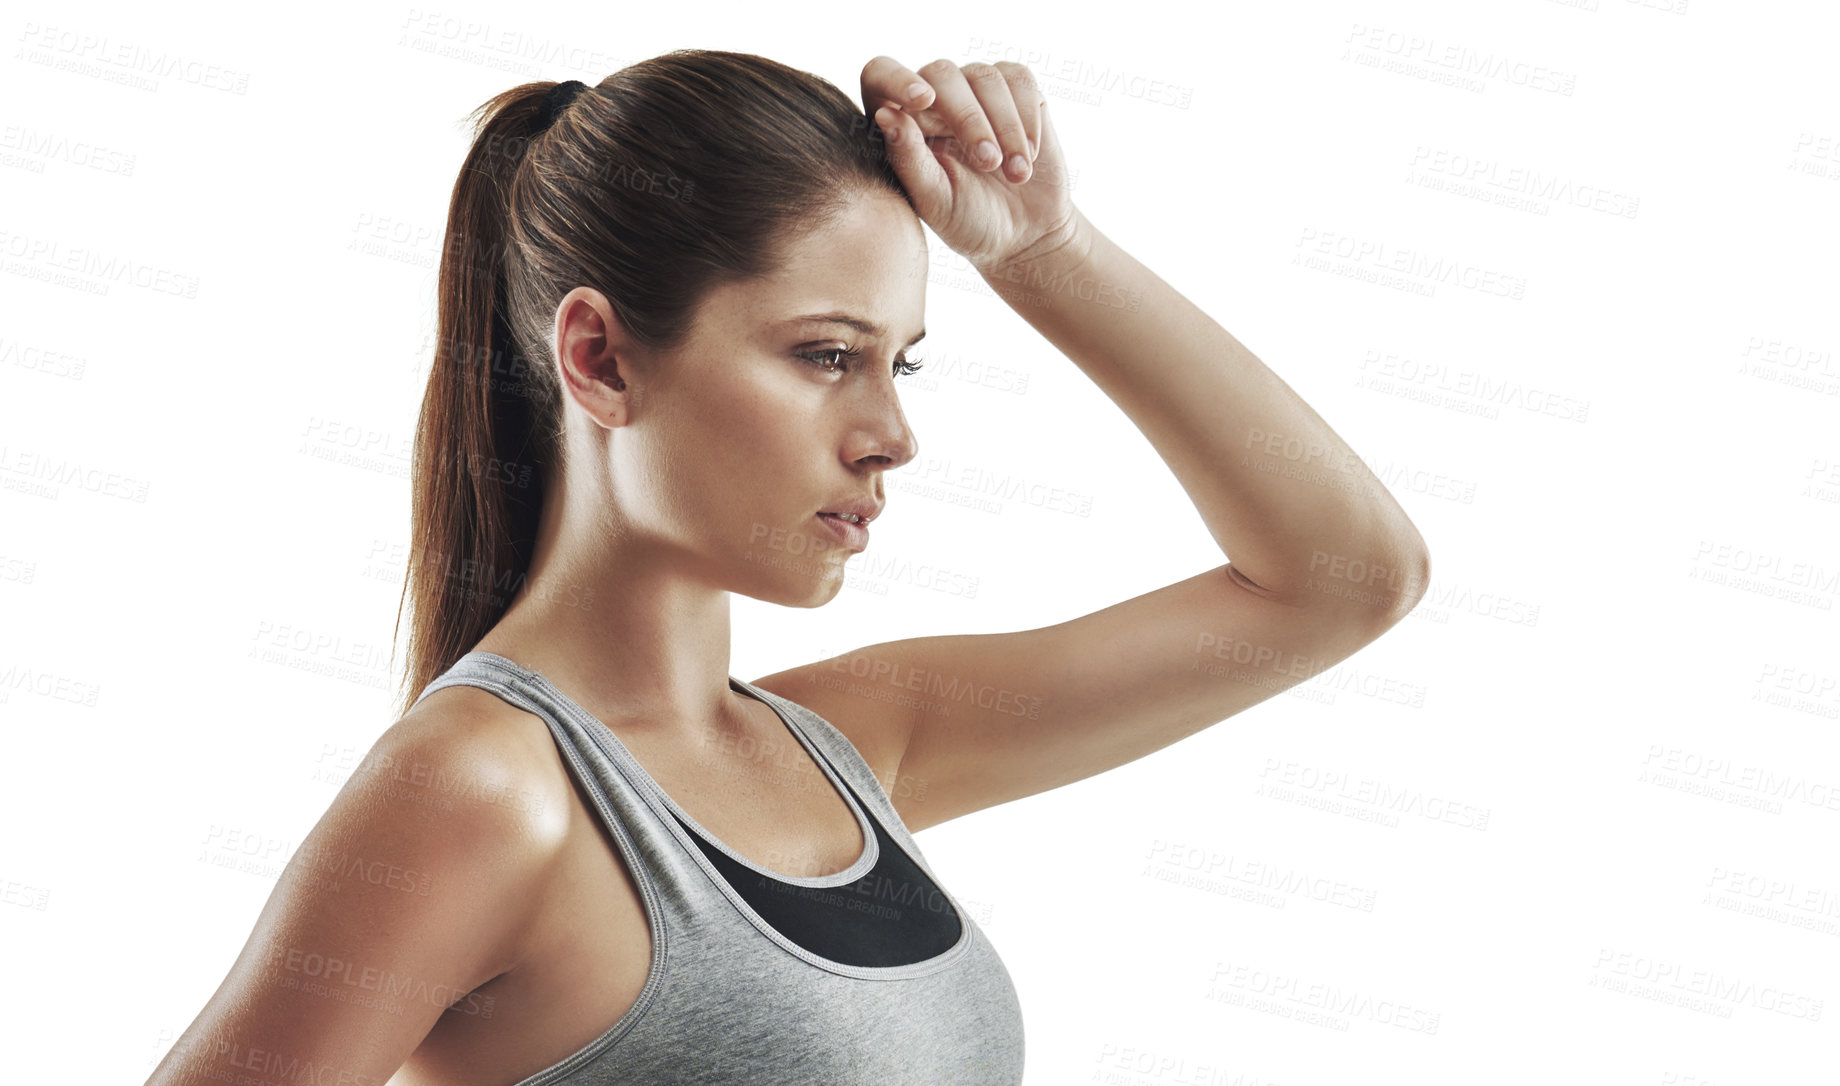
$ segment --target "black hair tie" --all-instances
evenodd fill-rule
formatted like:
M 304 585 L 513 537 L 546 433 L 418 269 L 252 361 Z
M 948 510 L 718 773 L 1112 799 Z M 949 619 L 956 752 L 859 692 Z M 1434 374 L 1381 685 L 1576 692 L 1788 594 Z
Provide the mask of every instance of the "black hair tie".
M 539 131 L 546 130 L 579 94 L 589 89 L 582 81 L 572 79 L 555 84 L 546 94 L 541 105 L 538 122 Z

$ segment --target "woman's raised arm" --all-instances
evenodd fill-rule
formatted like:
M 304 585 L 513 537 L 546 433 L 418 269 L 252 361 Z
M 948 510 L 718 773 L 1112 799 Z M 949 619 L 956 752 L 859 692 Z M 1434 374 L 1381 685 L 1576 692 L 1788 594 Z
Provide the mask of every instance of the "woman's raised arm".
M 892 784 L 890 792 L 911 830 L 1072 782 L 1156 751 L 1320 673 L 1381 635 L 1416 605 L 1428 581 L 1428 547 L 1393 496 L 1310 406 L 1223 327 L 1089 223 L 1068 198 L 1066 161 L 1042 95 L 1027 67 L 1013 63 L 956 65 L 941 60 L 914 72 L 879 56 L 863 70 L 863 94 L 919 215 L 1026 320 L 1089 376 L 1136 424 L 1180 481 L 1229 563 L 1093 613 L 1036 630 L 887 641 L 757 681 L 840 723 Z M 837 673 L 871 681 L 863 692 L 826 692 Z M 1017 152 L 1032 158 L 1032 169 L 1012 169 Z M 1000 153 L 967 153 L 988 140 Z

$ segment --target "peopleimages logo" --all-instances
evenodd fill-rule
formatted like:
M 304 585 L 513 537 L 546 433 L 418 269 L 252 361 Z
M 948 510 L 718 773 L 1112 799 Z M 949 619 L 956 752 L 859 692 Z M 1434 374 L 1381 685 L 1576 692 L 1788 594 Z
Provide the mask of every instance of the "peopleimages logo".
M 495 1000 L 490 996 L 460 990 L 451 985 L 401 975 L 389 970 L 363 965 L 341 958 L 293 947 L 277 947 L 271 957 L 271 964 L 285 971 L 291 988 L 351 1003 L 372 1006 L 388 1013 L 401 1014 L 403 1009 L 391 1000 L 411 1001 L 484 1018 L 491 1017 Z

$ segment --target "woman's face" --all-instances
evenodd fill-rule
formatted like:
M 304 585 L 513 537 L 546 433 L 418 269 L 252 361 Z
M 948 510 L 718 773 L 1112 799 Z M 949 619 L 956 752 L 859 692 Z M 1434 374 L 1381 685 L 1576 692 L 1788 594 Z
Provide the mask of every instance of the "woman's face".
M 919 220 L 899 196 L 879 193 L 854 200 L 836 219 L 789 244 L 783 271 L 767 280 L 722 285 L 708 295 L 686 344 L 670 353 L 619 364 L 628 385 L 626 424 L 609 430 L 609 501 L 624 532 L 676 572 L 752 597 L 791 606 L 818 606 L 832 599 L 843 585 L 843 561 L 863 546 L 839 537 L 819 513 L 857 501 L 886 502 L 882 473 L 910 462 L 919 448 L 899 404 L 897 366 L 922 332 L 928 256 Z M 867 328 L 811 319 L 821 315 L 850 318 Z

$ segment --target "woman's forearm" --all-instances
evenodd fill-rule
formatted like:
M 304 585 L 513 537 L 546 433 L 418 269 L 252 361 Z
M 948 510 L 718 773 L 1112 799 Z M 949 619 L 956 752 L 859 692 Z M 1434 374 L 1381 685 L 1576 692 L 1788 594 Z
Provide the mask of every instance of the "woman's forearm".
M 1116 402 L 1169 465 L 1238 575 L 1270 597 L 1303 604 L 1334 596 L 1372 608 L 1377 618 L 1394 619 L 1421 596 L 1428 571 L 1427 547 L 1399 504 L 1359 458 L 1303 399 L 1219 324 L 1094 227 L 1075 209 L 1073 227 L 1047 251 L 980 270 L 984 280 Z

